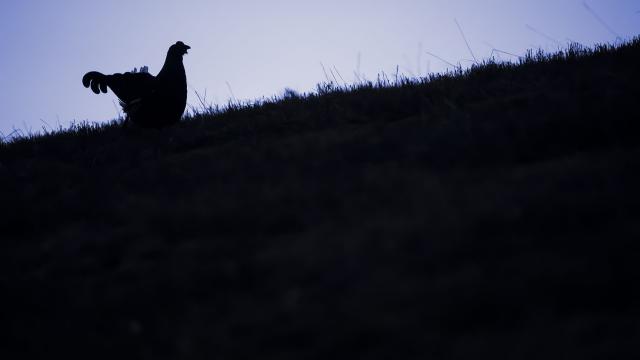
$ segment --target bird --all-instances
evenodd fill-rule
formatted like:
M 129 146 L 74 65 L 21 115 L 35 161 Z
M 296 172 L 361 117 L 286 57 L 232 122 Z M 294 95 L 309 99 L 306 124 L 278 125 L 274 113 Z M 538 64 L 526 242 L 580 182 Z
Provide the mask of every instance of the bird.
M 177 123 L 181 118 L 186 107 L 187 95 L 187 87 L 186 74 L 183 62 L 183 56 L 188 53 L 190 46 L 185 45 L 182 41 L 178 41 L 170 46 L 163 66 L 156 77 L 148 73 L 147 67 L 129 72 L 106 75 L 96 71 L 87 72 L 82 78 L 82 82 L 85 88 L 90 88 L 95 94 L 106 93 L 108 88 L 117 96 L 126 116 L 125 120 L 142 127 L 153 127 L 158 128 L 168 126 Z

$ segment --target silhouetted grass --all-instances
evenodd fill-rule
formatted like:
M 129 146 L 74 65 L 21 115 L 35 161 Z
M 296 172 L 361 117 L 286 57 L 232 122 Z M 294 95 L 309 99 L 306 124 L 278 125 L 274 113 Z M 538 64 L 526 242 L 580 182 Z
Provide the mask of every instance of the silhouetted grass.
M 106 125 L 80 124 L 69 130 L 0 144 L 1 278 L 3 343 L 0 350 L 11 358 L 36 358 L 81 355 L 87 358 L 187 359 L 478 358 L 634 358 L 638 356 L 640 305 L 634 290 L 639 279 L 640 157 L 638 111 L 640 88 L 640 39 L 625 44 L 585 49 L 575 46 L 559 54 L 530 53 L 517 64 L 492 62 L 418 80 L 382 77 L 353 86 L 321 85 L 316 94 L 294 94 L 253 104 L 231 104 L 225 108 L 205 108 L 174 127 L 157 131 Z

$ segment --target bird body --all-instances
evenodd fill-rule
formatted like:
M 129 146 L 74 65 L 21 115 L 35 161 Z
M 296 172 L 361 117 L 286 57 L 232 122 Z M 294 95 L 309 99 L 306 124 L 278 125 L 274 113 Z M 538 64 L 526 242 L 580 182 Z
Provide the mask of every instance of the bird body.
M 186 75 L 182 57 L 190 47 L 179 41 L 170 47 L 164 65 L 156 77 L 144 71 L 138 72 L 119 73 L 107 75 L 94 71 L 86 73 L 82 80 L 84 86 L 91 89 L 95 94 L 106 93 L 108 87 L 118 97 L 128 120 L 135 124 L 145 127 L 160 127 L 170 125 L 179 121 L 186 107 L 187 93 Z

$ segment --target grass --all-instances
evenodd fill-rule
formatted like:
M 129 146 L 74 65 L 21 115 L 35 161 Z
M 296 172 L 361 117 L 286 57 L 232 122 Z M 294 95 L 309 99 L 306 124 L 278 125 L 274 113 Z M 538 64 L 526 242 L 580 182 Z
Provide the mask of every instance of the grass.
M 53 355 L 92 358 L 182 359 L 473 358 L 633 358 L 638 356 L 640 305 L 634 291 L 639 279 L 640 159 L 638 111 L 640 88 L 640 38 L 623 44 L 586 49 L 574 46 L 559 54 L 531 53 L 517 64 L 486 62 L 473 68 L 416 80 L 382 78 L 352 87 L 324 84 L 315 95 L 289 93 L 281 99 L 202 110 L 175 127 L 156 131 L 86 124 L 40 136 L 31 136 L 0 144 L 0 257 L 3 341 L 0 351 L 10 358 L 48 358 Z

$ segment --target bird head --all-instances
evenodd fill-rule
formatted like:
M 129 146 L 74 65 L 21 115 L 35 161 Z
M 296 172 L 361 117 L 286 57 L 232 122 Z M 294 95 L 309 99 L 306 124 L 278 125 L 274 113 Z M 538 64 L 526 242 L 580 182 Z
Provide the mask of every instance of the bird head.
M 187 45 L 182 42 L 183 41 L 179 41 L 172 45 L 169 49 L 169 54 L 177 56 L 184 56 L 182 55 L 189 53 L 187 52 L 190 48 L 191 47 Z

